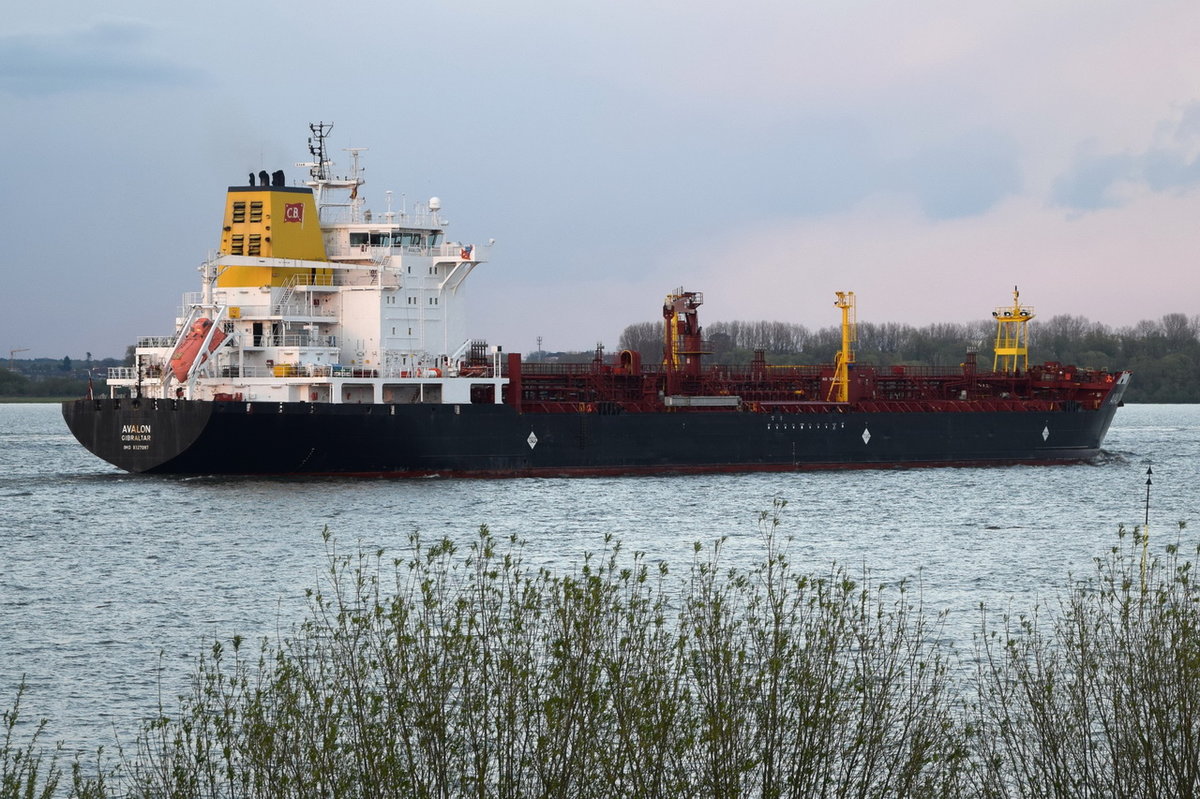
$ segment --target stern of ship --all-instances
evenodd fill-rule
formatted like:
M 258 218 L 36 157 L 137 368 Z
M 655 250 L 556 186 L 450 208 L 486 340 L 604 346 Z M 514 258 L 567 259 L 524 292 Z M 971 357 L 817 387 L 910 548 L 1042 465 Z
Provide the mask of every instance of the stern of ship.
M 105 398 L 66 401 L 61 406 L 64 420 L 74 436 L 95 455 L 124 470 L 135 473 L 170 472 L 170 463 L 194 445 L 207 425 L 212 413 L 212 404 L 207 402 L 169 399 L 137 398 Z

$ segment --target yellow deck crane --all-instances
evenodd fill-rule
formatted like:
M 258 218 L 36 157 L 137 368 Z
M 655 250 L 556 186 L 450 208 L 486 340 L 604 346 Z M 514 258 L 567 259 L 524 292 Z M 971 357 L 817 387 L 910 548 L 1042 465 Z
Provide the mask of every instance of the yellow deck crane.
M 841 325 L 842 339 L 841 350 L 836 354 L 834 374 L 827 397 L 828 401 L 849 402 L 850 367 L 856 362 L 853 346 L 857 339 L 855 307 L 855 292 L 836 292 L 837 299 L 834 304 L 842 311 L 842 321 Z

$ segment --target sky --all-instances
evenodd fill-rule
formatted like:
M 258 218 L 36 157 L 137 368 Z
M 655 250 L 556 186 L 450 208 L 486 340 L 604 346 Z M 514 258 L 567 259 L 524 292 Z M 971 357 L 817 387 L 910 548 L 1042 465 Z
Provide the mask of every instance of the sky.
M 858 320 L 916 324 L 975 321 L 1010 302 L 1013 285 L 1042 318 L 1068 313 L 1119 327 L 1171 313 L 1200 315 L 1200 3 L 1017 0 L 1011 3 L 758 0 L 713 5 L 671 0 L 353 2 L 333 6 L 304 0 L 194 3 L 62 1 L 9 8 L 0 41 L 0 146 L 7 167 L 0 207 L 7 226 L 0 357 L 119 357 L 138 336 L 171 334 L 181 294 L 199 290 L 198 266 L 217 245 L 225 190 L 252 171 L 284 169 L 289 182 L 303 180 L 309 122 L 331 121 L 335 172 L 349 166 L 344 147 L 367 147 L 364 195 L 372 208 L 440 197 L 450 239 L 497 243 L 469 280 L 470 334 L 514 351 L 589 349 L 600 342 L 612 350 L 626 324 L 659 320 L 663 295 L 679 287 L 705 292 L 701 321 L 778 320 L 819 328 L 839 322 L 834 292 L 856 291 Z

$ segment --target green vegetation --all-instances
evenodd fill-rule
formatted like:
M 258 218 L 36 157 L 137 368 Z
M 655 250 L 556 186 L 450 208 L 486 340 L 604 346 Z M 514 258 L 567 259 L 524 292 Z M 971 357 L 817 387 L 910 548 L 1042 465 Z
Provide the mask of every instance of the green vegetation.
M 41 401 L 78 398 L 87 395 L 89 374 L 93 375 L 94 391 L 101 394 L 106 391 L 104 377 L 108 372 L 108 367 L 132 364 L 132 347 L 125 361 L 112 358 L 93 360 L 89 352 L 84 360 L 73 360 L 65 355 L 62 359 L 10 359 L 0 366 L 0 397 L 6 401 Z
M 763 560 L 748 572 L 721 567 L 721 544 L 700 548 L 682 576 L 612 542 L 564 574 L 528 566 L 520 541 L 499 541 L 484 528 L 468 547 L 413 536 L 408 556 L 390 560 L 383 551 L 339 554 L 329 538 L 330 568 L 323 588 L 311 593 L 311 614 L 289 637 L 248 651 L 242 639 L 212 644 L 178 709 L 147 722 L 133 752 L 112 769 L 73 767 L 69 795 L 81 797 L 410 797 L 966 797 L 1193 796 L 1200 786 L 1200 587 L 1179 544 L 1154 557 L 1142 532 L 1122 533 L 1090 577 L 1070 584 L 1056 609 L 996 617 L 986 612 L 972 652 L 959 654 L 945 644 L 941 619 L 921 607 L 919 586 L 882 584 L 837 568 L 815 575 L 800 573 L 788 560 L 777 506 L 762 516 Z M 0 756 L 0 798 L 48 796 L 63 776 L 57 755 L 37 755 L 38 727 L 24 747 L 13 742 L 19 694 Z
M 1074 586 L 1049 621 L 1037 612 L 1004 617 L 998 630 L 985 629 L 979 638 L 979 691 L 976 761 L 989 796 L 1195 797 L 1200 793 L 1200 590 L 1193 561 L 1181 554 L 1179 545 L 1169 545 L 1163 558 L 1150 557 L 1144 531 L 1121 532 L 1119 544 L 1097 563 L 1095 576 Z
M 22 727 L 29 727 L 20 719 L 20 706 L 27 687 L 22 680 L 11 708 L 0 713 L 0 799 L 49 799 L 62 795 L 61 785 L 69 796 L 79 799 L 107 799 L 116 795 L 109 791 L 108 776 L 102 768 L 94 768 L 88 773 L 79 757 L 71 761 L 69 767 L 69 787 L 64 785 L 63 754 L 61 745 L 48 752 L 40 745 L 46 722 L 42 720 L 27 731 Z M 100 763 L 104 754 L 98 749 L 95 762 Z
M 1178 313 L 1118 330 L 1077 316 L 1061 315 L 1030 323 L 1030 359 L 1037 362 L 1054 361 L 1083 367 L 1132 370 L 1136 375 L 1124 399 L 1130 402 L 1176 403 L 1200 402 L 1200 316 L 1190 318 Z M 967 324 L 937 324 L 920 327 L 891 323 L 859 322 L 856 355 L 859 362 L 876 365 L 955 365 L 961 363 L 969 346 L 977 348 L 980 363 L 990 369 L 995 326 L 991 320 Z M 711 363 L 749 363 L 755 350 L 764 350 L 769 363 L 831 363 L 841 341 L 840 327 L 831 326 L 812 331 L 800 325 L 777 322 L 733 322 L 715 322 L 705 327 L 705 337 L 713 351 Z M 645 363 L 654 363 L 662 359 L 662 322 L 647 322 L 627 326 L 620 336 L 619 349 L 639 350 Z
M 50 376 L 38 379 L 32 379 L 21 373 L 2 368 L 0 368 L 0 398 L 33 401 L 37 399 L 56 397 L 80 397 L 87 393 L 87 378 L 70 376 Z M 98 386 L 102 386 L 104 381 L 96 381 Z

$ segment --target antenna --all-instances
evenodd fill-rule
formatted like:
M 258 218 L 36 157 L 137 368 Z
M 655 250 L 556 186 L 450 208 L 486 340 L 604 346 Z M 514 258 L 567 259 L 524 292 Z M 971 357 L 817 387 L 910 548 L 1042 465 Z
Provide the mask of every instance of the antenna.
M 1146 583 L 1148 562 L 1149 522 L 1150 498 L 1152 482 L 1152 466 L 1148 464 L 1146 472 L 1146 482 L 1145 511 L 1144 524 L 1141 535 L 1142 551 L 1140 567 L 1141 589 L 1143 595 L 1145 594 L 1147 585 Z
M 1152 466 L 1148 466 L 1146 473 L 1147 477 L 1145 485 L 1146 485 L 1145 512 L 1144 527 L 1148 530 L 1149 522 L 1150 496 L 1152 481 Z
M 360 153 L 368 148 L 357 147 L 342 148 L 351 155 L 351 173 L 349 179 L 339 179 L 343 188 L 351 188 L 349 197 L 351 210 L 351 221 L 360 221 L 360 210 L 365 198 L 359 197 L 358 188 L 365 182 L 361 176 L 364 169 L 360 166 Z
M 309 138 L 308 143 L 310 153 L 313 157 L 310 173 L 314 180 L 325 181 L 328 177 L 327 168 L 329 164 L 326 152 L 325 141 L 333 127 L 333 123 L 318 122 L 309 124 L 313 137 Z

